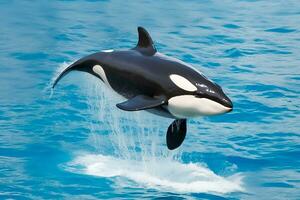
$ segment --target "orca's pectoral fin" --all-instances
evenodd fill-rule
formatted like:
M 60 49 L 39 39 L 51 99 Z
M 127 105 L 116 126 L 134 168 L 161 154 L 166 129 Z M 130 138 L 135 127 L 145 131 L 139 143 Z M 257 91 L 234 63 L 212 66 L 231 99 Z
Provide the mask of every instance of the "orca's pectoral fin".
M 166 101 L 164 97 L 163 96 L 153 97 L 143 95 L 139 95 L 124 102 L 117 104 L 116 106 L 120 109 L 127 111 L 135 111 L 148 109 L 156 107 L 161 105 L 165 103 Z
M 173 150 L 177 148 L 182 144 L 184 140 L 186 135 L 187 125 L 187 120 L 185 119 L 177 119 L 173 121 L 168 128 L 166 138 L 167 146 L 169 150 Z

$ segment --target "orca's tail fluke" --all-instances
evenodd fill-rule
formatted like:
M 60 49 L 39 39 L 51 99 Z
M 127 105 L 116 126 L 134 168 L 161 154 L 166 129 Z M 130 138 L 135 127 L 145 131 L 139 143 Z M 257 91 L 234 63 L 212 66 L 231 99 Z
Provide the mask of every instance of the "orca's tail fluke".
M 87 57 L 80 59 L 69 66 L 63 70 L 55 80 L 53 83 L 52 88 L 53 89 L 62 78 L 72 71 L 80 71 L 89 72 L 91 71 L 90 67 L 96 62 L 92 60 L 87 56 Z
M 53 90 L 54 88 L 59 81 L 60 80 L 66 75 L 70 72 L 74 70 L 75 63 L 72 64 L 63 70 L 55 80 L 53 83 L 52 88 Z
M 185 119 L 177 119 L 173 121 L 168 128 L 166 138 L 167 146 L 169 150 L 173 150 L 179 147 L 183 142 L 185 138 L 187 129 L 187 120 Z

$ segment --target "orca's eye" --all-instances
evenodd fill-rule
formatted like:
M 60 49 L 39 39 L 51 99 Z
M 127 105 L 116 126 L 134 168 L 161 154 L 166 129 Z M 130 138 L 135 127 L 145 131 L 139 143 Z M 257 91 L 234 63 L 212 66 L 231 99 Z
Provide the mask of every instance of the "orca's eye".
M 194 97 L 195 96 L 199 98 L 203 98 L 204 95 L 205 94 L 199 91 L 198 91 L 194 93 Z

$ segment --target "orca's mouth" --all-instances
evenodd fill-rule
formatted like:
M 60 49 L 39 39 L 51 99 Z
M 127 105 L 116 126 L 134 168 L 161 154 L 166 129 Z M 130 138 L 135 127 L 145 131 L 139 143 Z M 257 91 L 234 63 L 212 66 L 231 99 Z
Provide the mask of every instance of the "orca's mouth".
M 231 112 L 233 109 L 233 104 L 231 100 L 226 96 L 221 98 L 216 96 L 205 95 L 201 94 L 194 95 L 197 96 L 195 97 L 202 98 L 206 98 L 218 103 L 227 108 L 228 108 L 228 112 Z
M 222 99 L 220 103 L 224 106 L 230 109 L 229 110 L 228 112 L 232 111 L 233 109 L 233 104 L 231 100 L 227 97 L 223 99 Z

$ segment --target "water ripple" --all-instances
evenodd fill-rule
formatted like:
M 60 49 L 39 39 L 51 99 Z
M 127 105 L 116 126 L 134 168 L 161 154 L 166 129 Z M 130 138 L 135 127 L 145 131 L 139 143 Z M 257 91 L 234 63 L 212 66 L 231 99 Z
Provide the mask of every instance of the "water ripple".
M 297 31 L 295 30 L 297 29 L 293 29 L 285 27 L 280 27 L 276 28 L 267 29 L 264 31 L 268 32 L 283 33 L 289 33 Z

